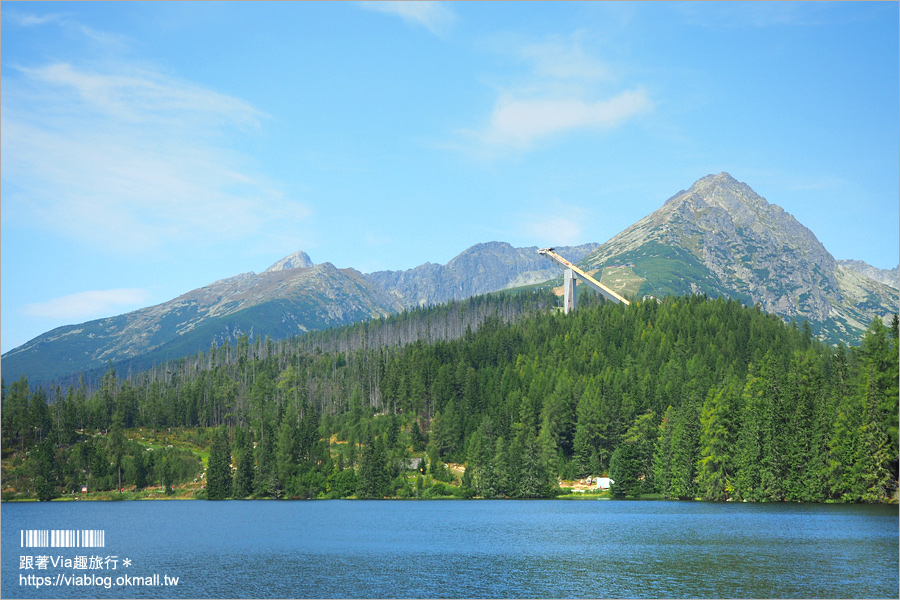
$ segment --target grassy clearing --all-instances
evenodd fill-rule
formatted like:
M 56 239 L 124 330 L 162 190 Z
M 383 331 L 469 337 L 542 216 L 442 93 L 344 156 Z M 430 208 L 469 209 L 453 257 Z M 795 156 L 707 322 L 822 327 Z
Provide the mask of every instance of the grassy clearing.
M 645 279 L 637 275 L 630 267 L 624 266 L 614 266 L 603 268 L 600 282 L 621 295 L 628 297 L 636 297 L 645 281 Z

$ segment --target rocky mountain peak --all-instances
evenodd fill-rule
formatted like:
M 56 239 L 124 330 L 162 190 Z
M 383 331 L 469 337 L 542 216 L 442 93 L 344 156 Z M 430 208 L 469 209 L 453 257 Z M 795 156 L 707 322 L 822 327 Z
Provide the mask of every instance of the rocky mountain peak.
M 674 253 L 682 252 L 681 257 L 712 277 L 697 289 L 715 294 L 732 294 L 750 301 L 761 303 L 765 310 L 786 316 L 824 321 L 831 316 L 832 305 L 840 299 L 836 262 L 813 233 L 777 205 L 771 204 L 747 185 L 723 172 L 698 179 L 690 188 L 671 197 L 660 209 L 613 238 L 584 262 L 596 267 L 621 262 L 620 256 L 643 256 L 652 243 L 657 258 L 674 259 Z M 672 262 L 672 289 L 682 292 L 677 282 L 686 266 Z
M 302 268 L 311 268 L 315 265 L 304 251 L 299 251 L 278 261 L 268 268 L 265 272 L 272 272 Z
M 728 172 L 719 172 L 721 173 L 708 175 L 697 180 L 691 187 L 689 191 L 703 195 L 709 194 L 711 190 L 719 188 L 732 190 L 743 189 L 755 194 L 746 184 L 735 179 Z
M 668 200 L 664 208 L 671 210 L 681 210 L 683 216 L 696 220 L 702 220 L 711 210 L 723 217 L 722 210 L 729 217 L 735 227 L 744 228 L 769 229 L 782 227 L 780 222 L 787 214 L 779 206 L 769 203 L 746 184 L 738 181 L 725 171 L 716 175 L 709 175 L 696 181 L 687 191 L 680 192 Z
M 757 246 L 763 242 L 774 249 L 791 247 L 807 256 L 814 255 L 832 265 L 834 261 L 813 233 L 778 205 L 770 203 L 746 184 L 736 180 L 727 173 L 723 172 L 716 175 L 709 175 L 695 182 L 690 189 L 671 198 L 657 214 L 659 219 L 681 221 L 695 235 L 701 232 L 714 235 L 727 233 L 733 240 L 735 236 L 749 236 Z

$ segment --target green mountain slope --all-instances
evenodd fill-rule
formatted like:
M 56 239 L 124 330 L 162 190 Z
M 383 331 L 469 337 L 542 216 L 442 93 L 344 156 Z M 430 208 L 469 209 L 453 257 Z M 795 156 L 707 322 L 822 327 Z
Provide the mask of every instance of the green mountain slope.
M 133 439 L 126 464 L 164 458 L 146 446 L 158 437 L 178 438 L 181 427 L 195 444 L 207 445 L 214 426 L 234 440 L 232 460 L 243 473 L 220 497 L 331 498 L 433 497 L 441 495 L 526 498 L 555 496 L 560 478 L 570 481 L 609 472 L 615 496 L 653 495 L 687 500 L 896 502 L 898 469 L 897 380 L 898 323 L 873 322 L 857 348 L 832 348 L 774 316 L 732 300 L 688 296 L 635 302 L 628 306 L 587 299 L 573 314 L 541 309 L 547 294 L 496 295 L 445 307 L 418 310 L 371 324 L 358 324 L 315 334 L 324 344 L 312 343 L 306 335 L 278 344 L 237 343 L 134 375 L 109 372 L 95 389 L 33 391 L 21 380 L 5 389 L 3 413 L 4 498 L 63 493 L 85 483 L 92 490 L 143 488 L 136 468 L 125 468 L 121 485 L 112 467 L 119 455 L 114 440 L 130 427 Z M 411 325 L 422 333 L 451 327 L 461 334 L 433 341 L 400 344 L 390 341 L 411 333 Z M 228 478 L 232 461 L 216 460 L 211 447 L 206 480 L 213 487 L 215 469 Z M 505 323 L 502 316 L 512 302 L 524 311 Z M 489 317 L 473 328 L 466 321 L 476 310 Z M 196 477 L 196 469 L 177 480 L 180 488 Z
M 248 273 L 218 281 L 157 306 L 48 332 L 2 356 L 4 375 L 11 380 L 25 373 L 34 383 L 77 378 L 78 373 L 102 372 L 108 364 L 127 361 L 134 369 L 187 355 L 241 336 L 279 338 L 388 315 L 406 309 L 437 304 L 519 286 L 553 287 L 562 270 L 535 252 L 536 248 L 515 248 L 506 243 L 493 242 L 471 246 L 445 265 L 428 263 L 406 271 L 383 271 L 365 275 L 352 269 L 338 269 L 329 263 L 315 265 L 303 251 L 284 258 L 262 273 Z M 726 173 L 704 177 L 666 201 L 661 208 L 604 243 L 556 249 L 564 256 L 596 275 L 610 288 L 631 297 L 679 295 L 696 293 L 734 298 L 790 320 L 808 320 L 816 334 L 829 341 L 854 344 L 875 316 L 888 320 L 898 309 L 898 289 L 871 279 L 869 271 L 852 261 L 837 262 L 813 234 L 787 213 Z
M 132 361 L 135 367 L 146 367 L 157 361 L 178 358 L 243 335 L 280 338 L 305 332 L 389 315 L 399 308 L 395 301 L 379 288 L 366 281 L 360 272 L 350 269 L 339 270 L 329 263 L 309 267 L 279 268 L 281 261 L 261 274 L 250 273 L 218 281 L 162 304 L 122 315 L 55 329 L 3 355 L 3 375 L 13 379 L 24 373 L 34 382 L 46 382 L 69 375 L 102 369 L 109 363 Z

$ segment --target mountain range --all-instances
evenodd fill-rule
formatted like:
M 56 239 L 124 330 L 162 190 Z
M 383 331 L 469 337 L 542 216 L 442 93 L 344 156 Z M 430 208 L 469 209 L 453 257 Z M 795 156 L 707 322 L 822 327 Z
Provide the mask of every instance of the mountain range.
M 363 273 L 351 268 L 339 269 L 328 262 L 315 264 L 304 251 L 289 255 L 260 273 L 245 273 L 215 282 L 158 305 L 112 317 L 54 329 L 1 356 L 7 378 L 27 375 L 33 383 L 47 383 L 121 363 L 134 370 L 201 351 L 241 336 L 279 338 L 385 316 L 410 309 L 512 288 L 559 285 L 560 268 L 536 253 L 537 247 L 515 248 L 504 242 L 473 245 L 445 265 L 426 263 L 410 270 Z M 631 298 L 696 293 L 733 297 L 788 319 L 808 320 L 815 334 L 832 342 L 854 343 L 874 316 L 886 318 L 898 310 L 898 269 L 883 271 L 859 261 L 837 261 L 808 229 L 777 205 L 768 203 L 748 186 L 722 173 L 705 177 L 668 199 L 662 207 L 604 243 L 555 248 L 556 252 L 595 274 L 607 286 Z

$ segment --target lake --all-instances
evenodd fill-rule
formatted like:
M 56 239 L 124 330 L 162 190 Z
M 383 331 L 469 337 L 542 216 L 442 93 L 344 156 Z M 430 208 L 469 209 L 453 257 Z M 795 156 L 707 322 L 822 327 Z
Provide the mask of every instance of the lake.
M 173 598 L 286 598 L 613 597 L 898 598 L 898 507 L 873 505 L 749 504 L 649 501 L 333 501 L 169 501 L 2 503 L 2 598 L 148 597 Z M 21 547 L 43 541 L 23 531 L 102 530 L 103 547 Z M 53 538 L 54 543 L 100 542 L 100 537 Z

